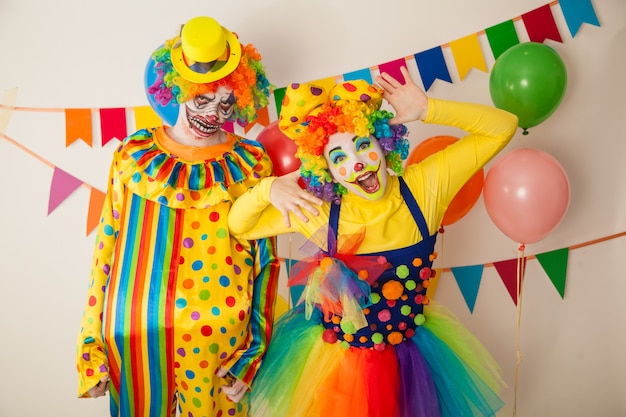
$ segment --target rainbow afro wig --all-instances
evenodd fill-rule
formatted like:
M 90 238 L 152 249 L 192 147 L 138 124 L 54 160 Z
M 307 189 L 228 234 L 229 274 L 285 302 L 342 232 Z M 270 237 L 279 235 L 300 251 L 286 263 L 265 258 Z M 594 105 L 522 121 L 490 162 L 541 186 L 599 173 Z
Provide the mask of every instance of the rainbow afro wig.
M 387 166 L 400 176 L 403 171 L 402 162 L 408 157 L 409 143 L 405 136 L 408 131 L 405 125 L 389 125 L 389 119 L 393 118 L 393 113 L 380 109 L 382 102 L 382 90 L 364 80 L 354 80 L 337 84 L 327 93 L 323 88 L 310 84 L 291 84 L 286 91 L 278 124 L 283 133 L 292 138 L 298 147 L 296 155 L 301 161 L 300 171 L 307 190 L 323 200 L 338 203 L 347 190 L 343 185 L 333 182 L 327 163 L 323 155 L 323 149 L 329 140 L 329 136 L 335 133 L 353 133 L 359 137 L 372 136 L 377 139 L 385 154 Z
M 156 76 L 154 83 L 148 89 L 148 93 L 154 97 L 155 101 L 165 106 L 174 100 L 178 103 L 184 103 L 198 95 L 215 92 L 221 86 L 232 88 L 236 100 L 234 113 L 231 119 L 242 126 L 254 121 L 258 110 L 267 106 L 272 87 L 267 78 L 259 53 L 252 44 L 240 45 L 236 35 L 224 28 L 208 17 L 198 17 L 191 20 L 183 26 L 180 35 L 168 40 L 152 54 Z M 223 39 L 226 35 L 229 43 L 224 40 L 221 49 L 227 51 L 211 62 L 197 62 L 188 57 L 195 53 L 200 56 L 207 56 L 206 51 L 216 48 L 213 38 Z M 190 78 L 192 65 L 187 66 L 187 62 L 207 65 L 217 69 L 212 72 L 218 75 L 211 78 L 211 74 L 197 74 Z M 211 80 L 207 82 L 197 82 L 200 76 Z M 190 53 L 185 56 L 185 46 Z M 187 28 L 187 40 L 185 38 Z

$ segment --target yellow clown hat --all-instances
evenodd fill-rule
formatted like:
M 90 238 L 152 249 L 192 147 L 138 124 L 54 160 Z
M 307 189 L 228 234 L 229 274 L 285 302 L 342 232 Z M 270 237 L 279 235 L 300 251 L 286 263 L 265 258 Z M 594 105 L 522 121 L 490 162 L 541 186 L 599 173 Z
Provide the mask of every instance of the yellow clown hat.
M 173 66 L 181 76 L 191 82 L 200 84 L 209 83 L 224 78 L 235 70 L 241 59 L 241 46 L 235 34 L 220 25 L 217 21 L 210 17 L 200 16 L 191 19 L 182 27 L 179 40 L 172 48 L 170 53 Z

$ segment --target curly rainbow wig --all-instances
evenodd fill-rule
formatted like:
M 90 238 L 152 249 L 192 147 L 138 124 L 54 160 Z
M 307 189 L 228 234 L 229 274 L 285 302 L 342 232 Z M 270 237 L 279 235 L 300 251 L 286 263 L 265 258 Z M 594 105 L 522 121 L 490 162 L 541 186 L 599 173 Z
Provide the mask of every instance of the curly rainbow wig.
M 263 66 L 261 62 L 261 56 L 252 44 L 241 45 L 241 60 L 233 72 L 218 80 L 206 83 L 194 83 L 182 77 L 176 70 L 172 64 L 171 51 L 180 41 L 180 36 L 176 37 L 166 41 L 164 45 L 156 50 L 152 55 L 157 80 L 148 89 L 148 93 L 152 95 L 156 101 L 162 105 L 168 105 L 173 99 L 178 103 L 183 103 L 201 94 L 214 93 L 221 86 L 227 86 L 232 88 L 236 100 L 234 113 L 232 119 L 240 125 L 245 126 L 256 119 L 257 110 L 267 106 L 272 87 L 268 80 Z
M 307 190 L 323 200 L 339 203 L 341 196 L 348 191 L 343 185 L 333 182 L 327 163 L 322 154 L 331 134 L 349 132 L 361 137 L 373 136 L 377 139 L 385 154 L 387 166 L 400 176 L 403 172 L 403 162 L 409 155 L 409 143 L 406 137 L 408 130 L 404 124 L 390 125 L 389 120 L 393 117 L 393 113 L 380 109 L 382 102 L 382 90 L 362 80 L 353 80 L 335 85 L 328 94 L 320 87 L 309 84 L 292 84 L 287 88 L 278 125 L 286 135 L 292 138 L 298 147 L 296 155 L 301 161 L 300 171 Z

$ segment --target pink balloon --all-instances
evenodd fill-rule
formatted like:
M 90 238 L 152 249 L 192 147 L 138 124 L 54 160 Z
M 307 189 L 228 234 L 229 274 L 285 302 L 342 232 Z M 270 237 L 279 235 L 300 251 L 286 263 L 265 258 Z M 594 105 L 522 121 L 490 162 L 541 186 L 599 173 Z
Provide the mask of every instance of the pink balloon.
M 552 156 L 542 151 L 534 149 L 519 149 L 510 152 L 496 161 L 486 175 L 483 190 L 485 206 L 492 221 L 503 233 L 516 242 L 524 244 L 537 242 L 545 237 L 559 225 L 567 211 L 570 199 L 570 190 L 568 178 L 561 164 Z

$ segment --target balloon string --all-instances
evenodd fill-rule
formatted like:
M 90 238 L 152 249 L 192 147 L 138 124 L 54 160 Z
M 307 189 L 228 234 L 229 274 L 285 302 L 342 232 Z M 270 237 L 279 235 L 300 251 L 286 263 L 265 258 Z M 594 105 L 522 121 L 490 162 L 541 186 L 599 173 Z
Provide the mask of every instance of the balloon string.
M 519 370 L 522 361 L 521 348 L 521 324 L 522 302 L 522 279 L 524 275 L 524 254 L 525 246 L 524 244 L 520 244 L 518 251 L 516 278 L 517 288 L 517 307 L 516 330 L 516 357 L 515 378 L 514 395 L 513 416 L 516 417 L 516 412 L 518 392 Z

